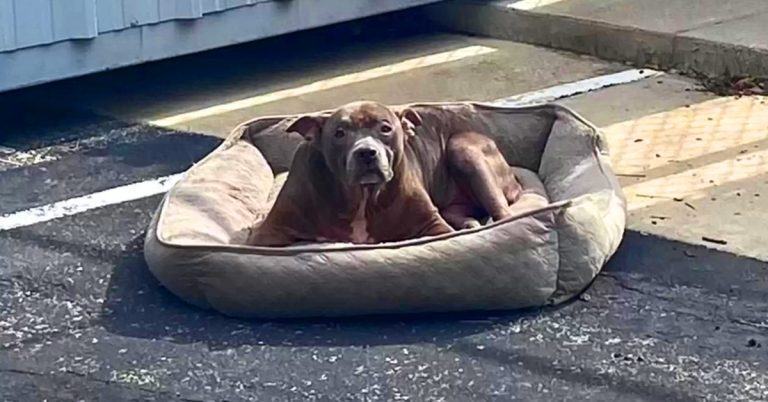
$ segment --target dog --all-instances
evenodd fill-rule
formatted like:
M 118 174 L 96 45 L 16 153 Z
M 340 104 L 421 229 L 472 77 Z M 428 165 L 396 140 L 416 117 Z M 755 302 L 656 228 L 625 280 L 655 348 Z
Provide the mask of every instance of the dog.
M 488 216 L 496 222 L 511 216 L 510 206 L 520 196 L 521 188 L 512 170 L 492 139 L 474 131 L 443 132 L 432 130 L 416 130 L 423 122 L 421 116 L 412 108 L 393 109 L 377 102 L 361 101 L 342 106 L 330 115 L 304 115 L 295 120 L 286 131 L 300 133 L 305 139 L 296 152 L 286 181 L 264 221 L 250 233 L 248 243 L 259 246 L 286 246 L 300 242 L 340 242 L 362 244 L 398 241 L 426 236 L 434 236 L 480 226 L 480 220 Z

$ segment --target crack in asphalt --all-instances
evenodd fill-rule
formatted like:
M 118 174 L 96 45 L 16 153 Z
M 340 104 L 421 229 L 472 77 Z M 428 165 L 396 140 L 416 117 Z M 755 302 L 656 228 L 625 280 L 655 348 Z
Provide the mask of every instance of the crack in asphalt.
M 623 289 L 627 290 L 646 296 L 670 302 L 675 300 L 674 298 L 662 296 L 654 293 L 650 293 L 642 289 L 629 285 L 624 281 L 616 275 L 604 272 L 602 272 L 597 275 L 599 276 L 608 278 L 614 281 L 617 285 Z

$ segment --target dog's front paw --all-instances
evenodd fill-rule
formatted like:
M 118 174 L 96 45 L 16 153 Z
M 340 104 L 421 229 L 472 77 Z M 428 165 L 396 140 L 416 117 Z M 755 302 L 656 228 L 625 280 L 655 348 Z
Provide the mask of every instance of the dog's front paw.
M 482 226 L 479 221 L 472 219 L 464 222 L 461 227 L 462 230 L 467 229 L 473 229 L 478 228 Z

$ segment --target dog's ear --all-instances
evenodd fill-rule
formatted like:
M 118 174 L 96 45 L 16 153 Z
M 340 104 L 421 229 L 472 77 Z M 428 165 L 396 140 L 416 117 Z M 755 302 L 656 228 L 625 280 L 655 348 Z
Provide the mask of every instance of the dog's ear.
M 397 114 L 401 121 L 402 122 L 408 122 L 412 126 L 416 127 L 421 126 L 423 122 L 421 117 L 414 109 L 407 107 L 398 112 Z
M 405 108 L 396 113 L 406 134 L 411 137 L 416 135 L 416 131 L 415 128 L 422 125 L 422 119 L 420 115 L 414 110 L 410 108 Z
M 286 128 L 286 132 L 295 132 L 301 134 L 306 140 L 311 141 L 317 137 L 326 121 L 327 117 L 316 115 L 304 115 L 297 119 Z

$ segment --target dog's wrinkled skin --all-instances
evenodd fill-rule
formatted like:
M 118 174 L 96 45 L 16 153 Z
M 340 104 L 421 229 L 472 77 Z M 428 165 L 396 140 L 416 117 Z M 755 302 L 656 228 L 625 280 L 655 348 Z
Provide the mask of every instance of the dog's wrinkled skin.
M 287 130 L 301 133 L 307 139 L 297 150 L 286 182 L 264 222 L 252 232 L 248 243 L 261 246 L 283 246 L 304 241 L 322 241 L 364 243 L 388 242 L 447 233 L 459 229 L 480 226 L 478 218 L 487 216 L 499 221 L 510 215 L 509 205 L 520 195 L 520 187 L 505 160 L 490 138 L 473 132 L 415 134 L 414 128 L 422 123 L 420 116 L 412 109 L 394 111 L 384 105 L 373 102 L 356 102 L 341 107 L 330 116 L 306 115 L 296 120 Z

